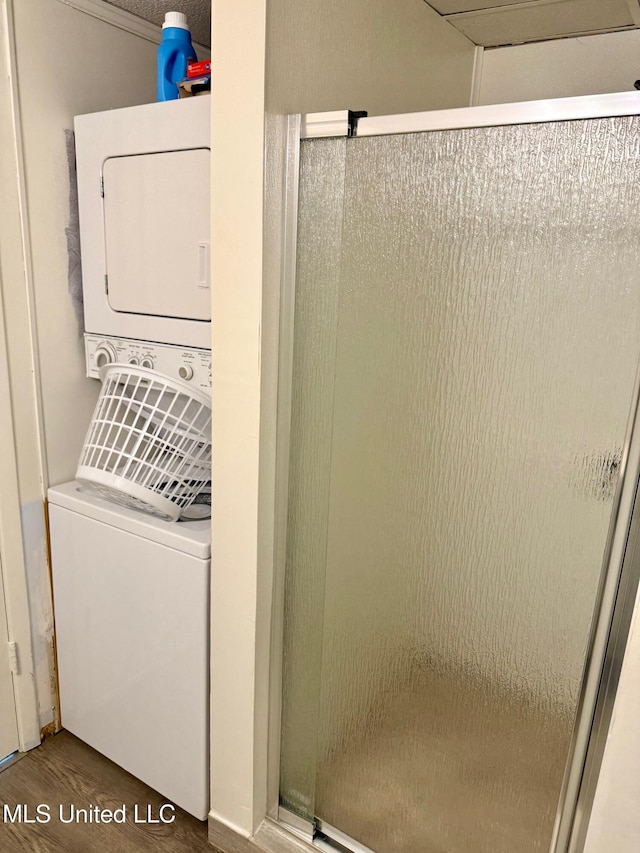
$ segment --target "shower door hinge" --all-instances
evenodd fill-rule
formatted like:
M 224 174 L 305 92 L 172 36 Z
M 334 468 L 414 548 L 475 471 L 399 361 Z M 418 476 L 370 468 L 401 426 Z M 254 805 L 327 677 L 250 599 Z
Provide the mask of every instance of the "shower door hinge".
M 105 294 L 108 296 L 108 276 L 106 273 L 104 277 Z
M 100 179 L 100 194 L 103 199 L 104 197 L 104 178 L 101 174 Z
M 300 139 L 307 139 L 329 137 L 356 137 L 358 120 L 368 116 L 367 111 L 340 110 L 334 111 L 303 114 L 301 118 L 300 133 Z
M 8 643 L 8 654 L 10 670 L 13 675 L 19 675 L 19 668 L 18 659 L 17 644 L 14 640 Z

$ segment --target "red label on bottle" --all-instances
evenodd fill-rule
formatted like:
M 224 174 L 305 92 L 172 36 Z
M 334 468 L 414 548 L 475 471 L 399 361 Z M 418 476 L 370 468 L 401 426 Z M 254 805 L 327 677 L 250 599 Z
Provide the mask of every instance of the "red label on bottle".
M 205 60 L 203 61 L 189 63 L 187 67 L 187 78 L 197 78 L 209 74 L 211 69 L 211 64 L 210 60 Z

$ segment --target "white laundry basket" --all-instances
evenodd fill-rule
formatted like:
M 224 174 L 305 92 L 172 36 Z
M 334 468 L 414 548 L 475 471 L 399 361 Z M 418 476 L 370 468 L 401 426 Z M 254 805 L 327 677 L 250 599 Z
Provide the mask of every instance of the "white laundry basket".
M 77 480 L 119 504 L 139 509 L 175 521 L 211 478 L 211 400 L 205 392 L 152 370 L 132 365 L 111 364 L 101 368 L 102 387 L 83 447 L 76 475 Z

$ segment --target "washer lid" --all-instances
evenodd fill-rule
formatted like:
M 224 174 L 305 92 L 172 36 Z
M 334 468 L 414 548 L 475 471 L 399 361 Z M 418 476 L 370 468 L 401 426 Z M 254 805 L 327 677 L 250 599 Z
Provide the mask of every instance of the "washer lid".
M 203 559 L 211 559 L 211 526 L 210 520 L 178 522 L 169 522 L 136 510 L 125 508 L 110 502 L 92 493 L 75 481 L 48 489 L 48 499 L 51 504 L 74 512 L 112 526 L 118 529 L 150 540 L 192 556 Z

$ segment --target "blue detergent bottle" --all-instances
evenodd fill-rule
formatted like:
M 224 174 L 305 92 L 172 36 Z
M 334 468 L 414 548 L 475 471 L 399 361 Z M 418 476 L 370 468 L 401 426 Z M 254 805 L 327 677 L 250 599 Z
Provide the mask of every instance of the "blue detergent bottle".
M 196 54 L 191 42 L 191 36 L 187 22 L 187 17 L 184 13 L 176 12 L 166 12 L 162 30 L 162 40 L 158 48 L 157 57 L 157 101 L 164 101 L 177 99 L 179 95 L 177 84 L 186 77 L 187 66 L 188 62 L 197 60 Z

